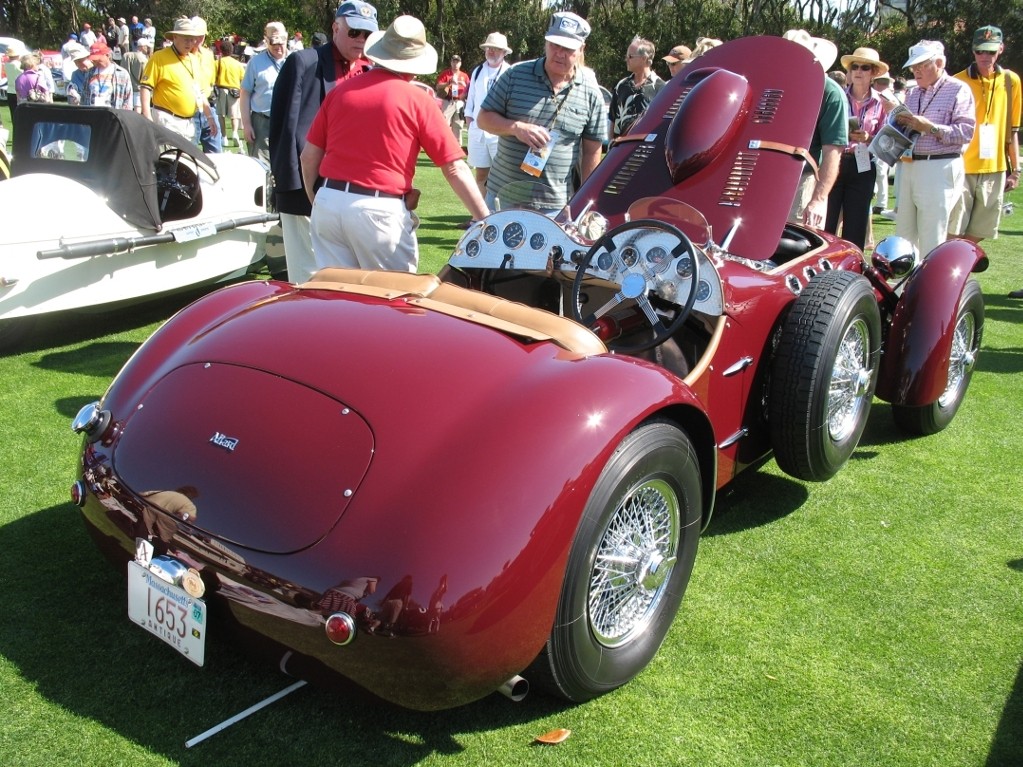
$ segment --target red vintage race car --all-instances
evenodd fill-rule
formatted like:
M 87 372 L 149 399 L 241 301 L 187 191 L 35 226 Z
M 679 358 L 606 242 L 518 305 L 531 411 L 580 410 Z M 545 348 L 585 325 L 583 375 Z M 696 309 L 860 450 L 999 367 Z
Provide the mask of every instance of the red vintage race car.
M 725 43 L 671 82 L 560 213 L 535 189 L 501 191 L 502 209 L 467 230 L 440 276 L 327 269 L 303 285 L 261 281 L 226 288 L 196 302 L 166 323 L 129 361 L 100 401 L 83 409 L 72 427 L 85 438 L 74 496 L 99 547 L 128 574 L 129 616 L 198 664 L 210 643 L 244 642 L 271 648 L 286 672 L 313 680 L 344 676 L 384 699 L 416 709 L 443 709 L 532 683 L 572 701 L 584 701 L 628 682 L 650 662 L 678 611 L 718 489 L 773 453 L 782 469 L 805 480 L 825 480 L 841 468 L 857 445 L 875 395 L 892 403 L 895 419 L 913 435 L 947 426 L 963 400 L 981 339 L 984 302 L 970 274 L 986 265 L 982 251 L 966 241 L 949 241 L 921 259 L 905 242 L 887 241 L 869 261 L 847 242 L 785 221 L 820 104 L 824 75 L 809 51 L 782 39 L 763 37 Z

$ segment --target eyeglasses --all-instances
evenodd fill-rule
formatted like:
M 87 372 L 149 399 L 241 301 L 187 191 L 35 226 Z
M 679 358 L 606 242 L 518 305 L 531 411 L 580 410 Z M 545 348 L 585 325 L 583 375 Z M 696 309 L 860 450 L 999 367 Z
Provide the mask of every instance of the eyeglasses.
M 347 32 L 348 38 L 353 39 L 361 38 L 366 39 L 370 36 L 371 32 L 366 30 L 350 29 Z
M 992 51 L 974 50 L 974 55 L 979 55 L 994 56 L 998 52 Z
M 867 64 L 862 64 L 852 63 L 849 68 L 850 71 L 858 71 L 856 70 L 865 71 L 870 71 L 874 69 L 873 65 Z

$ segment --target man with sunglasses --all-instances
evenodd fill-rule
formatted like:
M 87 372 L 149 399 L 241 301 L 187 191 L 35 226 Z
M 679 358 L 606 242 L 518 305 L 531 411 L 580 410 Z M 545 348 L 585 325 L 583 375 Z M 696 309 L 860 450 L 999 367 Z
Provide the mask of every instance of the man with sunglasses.
M 346 0 L 338 6 L 329 44 L 297 51 L 287 57 L 278 77 L 271 102 L 269 143 L 271 168 L 275 183 L 275 201 L 281 220 L 289 280 L 299 283 L 308 280 L 316 266 L 312 248 L 309 221 L 311 205 L 303 187 L 300 154 L 305 145 L 307 133 L 324 98 L 337 84 L 367 71 L 372 66 L 362 53 L 368 36 L 379 29 L 375 7 L 361 0 Z
M 963 156 L 966 178 L 965 191 L 954 208 L 948 231 L 976 243 L 986 238 L 996 238 L 1004 199 L 1004 193 L 1017 187 L 1020 176 L 1018 132 L 1020 124 L 1022 98 L 1019 75 L 1002 68 L 997 62 L 1004 50 L 1002 31 L 998 27 L 985 26 L 976 30 L 973 39 L 974 63 L 954 76 L 968 85 L 973 94 L 976 111 L 976 131 Z

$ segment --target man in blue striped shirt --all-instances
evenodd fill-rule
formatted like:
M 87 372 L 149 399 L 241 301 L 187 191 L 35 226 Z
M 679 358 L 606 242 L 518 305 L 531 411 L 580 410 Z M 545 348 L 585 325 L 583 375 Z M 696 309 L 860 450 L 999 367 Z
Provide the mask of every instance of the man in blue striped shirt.
M 590 32 L 589 24 L 575 13 L 555 13 L 545 37 L 545 56 L 517 64 L 495 82 L 483 103 L 477 119 L 480 129 L 499 136 L 498 150 L 487 181 L 487 203 L 494 210 L 502 189 L 514 181 L 539 181 L 554 191 L 551 207 L 562 207 L 574 191 L 572 177 L 573 168 L 578 166 L 580 179 L 584 181 L 599 163 L 607 132 L 606 110 L 595 76 L 581 65 L 585 41 Z

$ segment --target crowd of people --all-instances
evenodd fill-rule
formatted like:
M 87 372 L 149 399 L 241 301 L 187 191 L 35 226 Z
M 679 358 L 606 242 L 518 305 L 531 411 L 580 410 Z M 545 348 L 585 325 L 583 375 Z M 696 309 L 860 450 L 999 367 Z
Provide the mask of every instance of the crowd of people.
M 381 30 L 374 6 L 363 0 L 345 0 L 338 6 L 330 37 L 318 32 L 307 50 L 300 32 L 289 33 L 282 22 L 268 22 L 258 47 L 230 35 L 207 45 L 207 27 L 202 17 L 178 18 L 158 48 L 152 20 L 109 18 L 99 31 L 86 24 L 62 45 L 68 103 L 133 109 L 217 153 L 227 140 L 265 162 L 274 174 L 290 278 L 300 282 L 328 264 L 413 270 L 417 269 L 415 159 L 422 149 L 438 165 L 470 214 L 466 226 L 500 204 L 501 190 L 518 181 L 540 182 L 553 190 L 549 207 L 559 209 L 595 168 L 608 141 L 623 138 L 667 82 L 655 70 L 655 45 L 635 35 L 624 53 L 626 74 L 613 87 L 608 108 L 593 72 L 583 64 L 590 24 L 572 11 L 553 13 L 541 57 L 511 65 L 507 36 L 495 30 L 480 43 L 483 61 L 466 71 L 457 53 L 434 82 L 435 97 L 403 83 L 436 74 L 438 57 L 418 19 L 403 15 Z M 790 218 L 841 236 L 864 250 L 873 247 L 873 214 L 894 219 L 896 232 L 926 253 L 952 235 L 978 242 L 997 236 L 1005 193 L 1019 185 L 1020 78 L 997 63 L 1005 48 L 1000 28 L 988 25 L 974 31 L 972 64 L 954 76 L 946 72 L 945 49 L 940 41 L 922 40 L 910 47 L 903 67 L 913 79 L 896 78 L 875 49 L 864 46 L 840 57 L 841 69 L 831 70 L 839 52 L 832 42 L 792 29 L 783 36 L 811 50 L 824 73 L 824 97 Z M 11 50 L 14 67 L 9 61 L 10 100 L 53 100 L 54 81 L 35 53 Z M 679 43 L 661 58 L 670 79 L 722 41 L 701 36 L 692 47 Z M 895 158 L 874 149 L 876 136 L 892 130 L 905 137 L 907 149 Z M 889 204 L 889 163 L 895 167 L 894 204 Z

